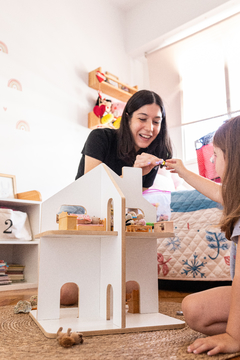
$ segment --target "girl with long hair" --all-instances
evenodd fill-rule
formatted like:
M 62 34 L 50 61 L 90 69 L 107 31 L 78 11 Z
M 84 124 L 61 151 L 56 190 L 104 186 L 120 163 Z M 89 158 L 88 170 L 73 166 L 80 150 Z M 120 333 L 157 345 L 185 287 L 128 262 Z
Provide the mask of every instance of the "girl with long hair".
M 240 115 L 224 123 L 216 132 L 213 139 L 215 169 L 221 179 L 221 184 L 217 184 L 186 169 L 180 159 L 171 159 L 166 161 L 167 169 L 174 173 L 178 173 L 183 179 L 200 192 L 211 199 L 223 204 L 223 213 L 220 222 L 221 231 L 225 232 L 226 238 L 232 242 L 232 247 L 237 250 L 235 258 L 231 255 L 230 262 L 236 271 L 231 286 L 223 286 L 192 294 L 184 298 L 182 304 L 182 309 L 187 323 L 193 329 L 207 335 L 207 337 L 197 339 L 188 348 L 188 352 L 192 352 L 196 354 L 205 352 L 209 355 L 215 355 L 219 353 L 231 353 L 240 351 L 240 250 L 237 245 L 240 235 L 240 190 L 239 186 L 240 174 Z

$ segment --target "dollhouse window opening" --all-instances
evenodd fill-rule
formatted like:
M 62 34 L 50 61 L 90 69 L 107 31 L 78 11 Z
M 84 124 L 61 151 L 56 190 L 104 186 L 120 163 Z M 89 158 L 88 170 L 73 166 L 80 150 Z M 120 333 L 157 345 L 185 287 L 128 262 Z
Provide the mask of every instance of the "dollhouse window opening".
M 63 284 L 62 285 L 60 289 L 60 296 L 61 298 L 61 294 L 62 288 L 63 286 L 68 284 L 75 285 L 76 287 L 75 289 L 77 292 L 77 303 L 74 303 L 70 305 L 76 307 L 77 307 L 79 311 L 79 300 L 80 300 L 79 291 L 79 287 L 76 283 L 72 282 L 68 282 Z M 73 298 L 76 295 L 76 294 L 73 294 Z M 78 314 L 79 312 L 78 310 Z M 61 305 L 60 306 L 61 308 Z
M 114 231 L 114 203 L 112 198 L 111 197 L 108 201 L 107 208 L 107 231 Z
M 130 313 L 140 313 L 140 288 L 139 283 L 133 280 L 130 280 L 126 282 L 126 311 Z

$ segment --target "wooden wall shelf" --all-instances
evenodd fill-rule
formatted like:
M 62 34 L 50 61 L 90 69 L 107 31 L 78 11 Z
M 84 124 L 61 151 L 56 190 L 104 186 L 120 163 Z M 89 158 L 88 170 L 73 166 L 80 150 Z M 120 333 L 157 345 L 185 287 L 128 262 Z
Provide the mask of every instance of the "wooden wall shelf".
M 98 91 L 98 90 L 107 95 L 123 102 L 127 102 L 133 94 L 135 94 L 138 90 L 138 86 L 136 86 L 132 87 L 128 85 L 123 83 L 113 76 L 109 74 L 104 74 L 108 80 L 113 81 L 115 82 L 117 86 L 115 86 L 105 81 L 99 82 L 96 76 L 96 72 L 98 71 L 102 73 L 102 68 L 100 67 L 89 73 L 89 78 L 88 83 L 89 87 L 90 87 Z M 88 128 L 93 129 L 100 125 L 101 125 L 100 120 L 92 111 L 88 115 Z M 129 91 L 125 91 L 120 88 L 122 86 L 126 87 Z
M 93 89 L 102 91 L 105 94 L 124 102 L 127 102 L 132 95 L 138 91 L 138 87 L 137 86 L 131 87 L 128 85 L 121 82 L 113 77 L 113 76 L 105 74 L 106 78 L 115 82 L 119 85 L 118 86 L 118 87 L 111 84 L 107 82 L 103 81 L 100 83 L 96 77 L 96 73 L 97 71 L 102 72 L 102 68 L 100 67 L 89 73 L 89 87 L 93 88 Z M 122 90 L 119 86 L 123 86 L 129 89 L 129 92 Z

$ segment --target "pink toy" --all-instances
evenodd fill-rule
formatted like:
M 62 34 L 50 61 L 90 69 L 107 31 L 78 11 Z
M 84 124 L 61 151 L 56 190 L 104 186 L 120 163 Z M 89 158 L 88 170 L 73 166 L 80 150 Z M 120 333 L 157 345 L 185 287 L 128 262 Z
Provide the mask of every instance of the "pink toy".
M 113 103 L 111 107 L 111 112 L 113 113 L 114 117 L 114 118 L 118 118 L 118 117 L 122 116 L 122 114 L 126 104 L 124 103 Z
M 86 223 L 91 223 L 92 221 L 91 217 L 89 215 L 83 214 L 81 214 L 77 216 L 77 220 L 78 224 L 84 223 L 88 224 Z

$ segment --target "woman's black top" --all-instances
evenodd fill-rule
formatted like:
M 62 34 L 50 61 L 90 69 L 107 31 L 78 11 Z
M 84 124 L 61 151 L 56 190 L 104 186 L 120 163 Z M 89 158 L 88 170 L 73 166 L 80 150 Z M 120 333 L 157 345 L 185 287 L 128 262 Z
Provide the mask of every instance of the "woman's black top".
M 118 157 L 117 152 L 118 145 L 118 141 L 117 130 L 108 128 L 99 128 L 91 131 L 86 141 L 82 151 L 82 155 L 75 180 L 84 175 L 85 155 L 97 159 L 105 164 L 118 175 L 121 176 L 122 174 L 122 167 L 126 166 L 131 167 L 131 165 Z M 148 188 L 152 186 L 156 175 L 158 170 L 158 165 L 147 174 L 148 175 L 143 176 L 143 187 Z M 146 152 L 146 148 L 142 150 Z

